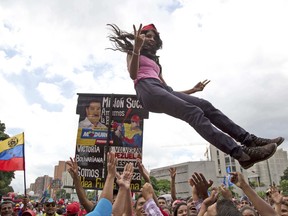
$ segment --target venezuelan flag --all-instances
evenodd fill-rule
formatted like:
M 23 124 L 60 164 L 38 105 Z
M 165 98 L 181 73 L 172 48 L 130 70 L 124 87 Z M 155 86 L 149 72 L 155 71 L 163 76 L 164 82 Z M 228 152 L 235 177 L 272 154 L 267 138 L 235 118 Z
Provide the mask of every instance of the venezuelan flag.
M 24 133 L 22 133 L 17 135 L 0 142 L 0 170 L 5 171 L 25 170 L 24 169 Z

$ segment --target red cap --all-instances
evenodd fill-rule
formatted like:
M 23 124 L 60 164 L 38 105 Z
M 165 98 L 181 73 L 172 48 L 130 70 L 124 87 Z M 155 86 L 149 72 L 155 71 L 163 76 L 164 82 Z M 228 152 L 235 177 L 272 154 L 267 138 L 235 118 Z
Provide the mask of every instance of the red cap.
M 130 118 L 132 119 L 130 120 L 138 123 L 140 121 L 140 117 L 138 115 L 134 115 Z
M 80 210 L 80 204 L 76 202 L 74 202 L 72 203 L 68 205 L 67 204 L 66 210 L 67 214 L 75 214 L 79 212 Z
M 29 209 L 25 210 L 22 214 L 24 216 L 36 216 L 36 214 L 33 210 Z
M 154 24 L 148 24 L 150 25 L 143 26 L 141 30 L 142 31 L 146 31 L 153 30 L 158 33 L 158 32 Z

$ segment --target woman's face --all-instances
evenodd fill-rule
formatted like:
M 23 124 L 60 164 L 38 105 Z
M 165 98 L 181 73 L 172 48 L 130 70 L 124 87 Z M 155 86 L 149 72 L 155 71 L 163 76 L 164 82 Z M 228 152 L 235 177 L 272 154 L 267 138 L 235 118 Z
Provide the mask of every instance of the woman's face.
M 143 46 L 144 49 L 152 51 L 156 51 L 157 49 L 157 41 L 156 37 L 157 37 L 154 31 L 151 30 L 149 31 L 145 34 L 145 40 Z
M 182 205 L 178 208 L 177 212 L 177 216 L 187 216 L 187 205 Z

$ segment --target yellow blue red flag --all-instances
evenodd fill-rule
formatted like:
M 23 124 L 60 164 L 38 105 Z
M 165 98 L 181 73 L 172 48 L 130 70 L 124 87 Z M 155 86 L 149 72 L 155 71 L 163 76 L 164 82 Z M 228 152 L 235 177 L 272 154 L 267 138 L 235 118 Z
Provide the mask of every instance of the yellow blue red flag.
M 24 133 L 21 133 L 5 140 L 0 142 L 0 170 L 5 171 L 25 170 L 24 161 Z

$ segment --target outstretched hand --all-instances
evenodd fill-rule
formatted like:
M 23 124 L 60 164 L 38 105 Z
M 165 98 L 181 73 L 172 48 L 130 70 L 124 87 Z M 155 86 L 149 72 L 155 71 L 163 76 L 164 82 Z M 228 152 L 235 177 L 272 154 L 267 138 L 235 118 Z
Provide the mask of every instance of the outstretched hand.
M 142 163 L 142 162 L 138 157 L 137 160 L 137 166 L 142 177 L 144 178 L 145 182 L 151 183 L 150 182 L 150 176 L 148 171 L 144 166 Z
M 242 174 L 238 172 L 233 172 L 229 173 L 231 176 L 231 182 L 237 186 L 237 187 L 242 188 L 246 185 L 247 185 L 247 184 Z
M 192 176 L 189 180 L 189 182 L 192 187 L 195 186 L 195 189 L 197 192 L 198 197 L 204 199 L 208 197 L 208 192 L 207 194 L 208 188 L 212 186 L 213 182 L 212 180 L 207 181 L 203 174 L 201 173 L 194 172 Z
M 270 187 L 269 194 L 275 204 L 281 204 L 281 203 L 283 200 L 283 196 L 281 192 L 280 193 L 277 187 L 273 185 L 273 186 Z
M 120 187 L 124 187 L 125 189 L 129 189 L 130 187 L 131 180 L 133 175 L 134 168 L 132 163 L 130 162 L 131 163 L 127 163 L 124 168 L 123 173 L 121 175 L 118 173 L 116 173 L 116 182 L 119 186 Z
M 205 87 L 210 81 L 210 80 L 205 79 L 204 81 L 200 82 L 197 83 L 194 87 L 195 92 L 198 91 L 202 91 Z
M 219 187 L 219 190 L 224 198 L 227 199 L 232 200 L 233 196 L 231 191 L 223 184 L 222 183 Z
M 176 167 L 173 167 L 169 168 L 169 170 L 171 179 L 175 179 L 176 175 Z
M 110 175 L 115 178 L 116 174 L 116 170 L 117 158 L 115 157 L 115 153 L 113 152 L 108 152 L 107 155 L 107 167 L 108 175 Z
M 66 164 L 67 164 L 69 168 L 68 169 L 69 174 L 71 175 L 72 179 L 74 179 L 78 177 L 78 166 L 76 161 L 74 157 L 74 159 L 70 157 L 70 161 L 67 161 Z
M 143 34 L 141 34 L 142 25 L 141 23 L 139 27 L 137 32 L 135 25 L 133 25 L 134 33 L 134 38 L 135 42 L 134 44 L 134 48 L 133 52 L 138 53 L 140 53 L 140 51 L 144 43 L 145 39 L 145 35 Z

